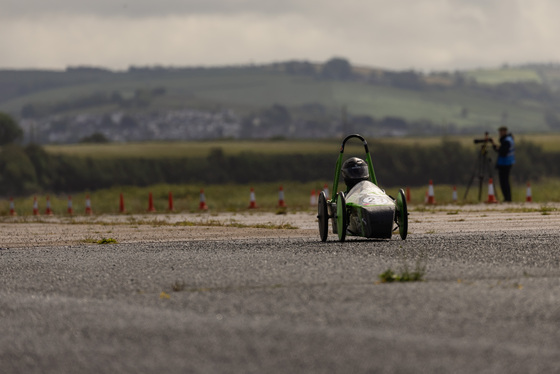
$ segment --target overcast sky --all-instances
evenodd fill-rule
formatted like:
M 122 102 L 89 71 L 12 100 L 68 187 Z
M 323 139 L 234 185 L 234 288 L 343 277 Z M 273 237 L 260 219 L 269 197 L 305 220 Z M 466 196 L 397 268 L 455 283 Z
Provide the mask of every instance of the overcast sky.
M 291 60 L 325 61 L 332 57 L 346 57 L 352 64 L 400 70 L 411 69 L 428 71 L 500 66 L 505 63 L 514 64 L 533 62 L 560 62 L 560 1 L 556 0 L 143 0 L 0 0 L 0 68 L 46 68 L 63 69 L 68 66 L 84 65 L 126 70 L 130 65 L 207 66 L 273 62 Z

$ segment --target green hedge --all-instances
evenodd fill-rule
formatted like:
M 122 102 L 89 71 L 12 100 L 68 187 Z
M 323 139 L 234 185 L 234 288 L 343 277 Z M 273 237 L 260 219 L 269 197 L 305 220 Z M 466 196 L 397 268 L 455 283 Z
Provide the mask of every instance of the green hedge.
M 97 190 L 114 186 L 145 186 L 164 183 L 172 184 L 195 183 L 199 184 L 248 183 L 286 181 L 304 182 L 333 179 L 337 153 L 306 155 L 299 154 L 267 155 L 248 152 L 226 157 L 221 149 L 214 149 L 208 157 L 194 158 L 142 159 L 90 159 L 48 154 L 39 146 L 31 145 L 24 148 L 11 145 L 3 148 L 0 154 L 0 194 L 17 196 L 42 191 L 60 193 Z M 427 147 L 403 145 L 370 144 L 377 180 L 384 186 L 424 186 L 430 178 L 436 183 L 455 184 L 467 184 L 471 177 L 475 174 L 480 146 L 466 147 L 457 142 L 443 141 L 438 145 Z M 516 147 L 517 163 L 512 172 L 514 182 L 536 181 L 543 177 L 560 177 L 560 153 L 545 152 L 533 143 L 521 142 Z M 497 154 L 490 150 L 490 155 L 494 161 Z M 491 171 L 497 175 L 492 160 Z M 346 155 L 364 157 L 359 154 Z

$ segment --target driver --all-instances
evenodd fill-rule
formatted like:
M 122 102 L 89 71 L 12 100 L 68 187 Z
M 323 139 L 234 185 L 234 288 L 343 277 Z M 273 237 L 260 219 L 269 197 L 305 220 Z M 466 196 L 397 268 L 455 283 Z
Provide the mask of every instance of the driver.
M 347 187 L 347 193 L 357 184 L 362 181 L 369 179 L 369 172 L 367 163 L 363 160 L 356 157 L 352 157 L 345 161 L 342 166 L 342 175 L 344 179 L 345 183 Z

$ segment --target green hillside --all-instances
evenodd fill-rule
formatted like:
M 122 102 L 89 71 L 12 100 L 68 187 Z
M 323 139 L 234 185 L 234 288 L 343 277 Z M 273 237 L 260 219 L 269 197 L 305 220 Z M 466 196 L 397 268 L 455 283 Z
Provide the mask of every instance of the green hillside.
M 536 69 L 526 68 L 503 68 L 499 69 L 478 69 L 466 72 L 466 76 L 473 79 L 482 84 L 493 84 L 491 85 L 513 82 L 532 82 L 543 83 L 543 80 Z
M 477 132 L 487 129 L 492 130 L 504 123 L 517 132 L 544 132 L 557 130 L 556 120 L 560 112 L 560 100 L 555 88 L 560 69 L 553 66 L 540 66 L 479 70 L 461 73 L 436 73 L 396 72 L 354 68 L 352 75 L 336 77 L 322 74 L 324 66 L 308 66 L 306 71 L 290 71 L 290 62 L 263 66 L 241 67 L 168 69 L 164 68 L 132 68 L 127 71 L 116 72 L 100 69 L 78 68 L 61 71 L 0 71 L 0 109 L 19 118 L 23 115 L 34 116 L 65 115 L 82 113 L 143 112 L 147 113 L 186 108 L 210 111 L 230 108 L 242 117 L 276 105 L 286 107 L 294 117 L 324 121 L 330 118 L 342 120 L 343 110 L 348 117 L 368 116 L 378 120 L 388 117 L 400 118 L 413 124 L 427 122 L 444 134 L 451 129 L 461 132 Z

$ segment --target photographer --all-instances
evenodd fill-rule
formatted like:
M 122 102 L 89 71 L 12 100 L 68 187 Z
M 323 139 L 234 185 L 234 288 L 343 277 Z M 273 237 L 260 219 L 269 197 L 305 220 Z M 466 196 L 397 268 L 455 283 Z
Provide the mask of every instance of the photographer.
M 504 197 L 504 202 L 511 202 L 511 190 L 509 178 L 510 172 L 512 167 L 515 162 L 515 157 L 514 153 L 515 149 L 513 136 L 508 131 L 507 127 L 503 126 L 498 129 L 500 137 L 499 142 L 500 142 L 499 146 L 494 143 L 493 139 L 490 138 L 493 148 L 498 153 L 498 157 L 496 167 L 499 173 L 500 186 Z

